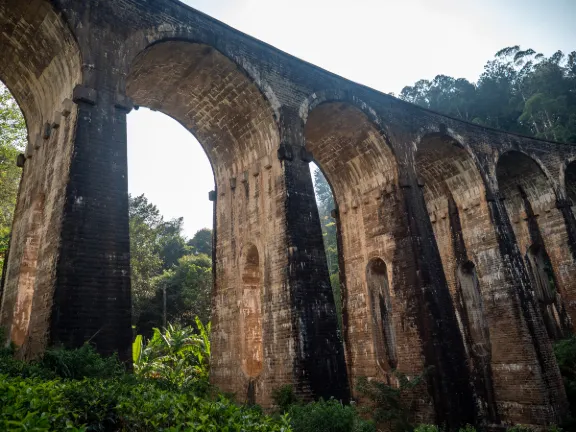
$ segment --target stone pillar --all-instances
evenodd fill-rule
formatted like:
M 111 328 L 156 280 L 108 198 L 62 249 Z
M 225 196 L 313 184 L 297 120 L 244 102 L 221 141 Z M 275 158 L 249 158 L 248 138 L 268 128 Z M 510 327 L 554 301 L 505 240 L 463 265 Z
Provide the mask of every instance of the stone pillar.
M 402 166 L 400 175 L 409 227 L 413 244 L 414 258 L 419 277 L 420 289 L 419 307 L 420 311 L 419 328 L 424 347 L 424 354 L 427 366 L 431 367 L 428 373 L 428 380 L 432 394 L 438 423 L 446 426 L 448 430 L 456 430 L 467 423 L 474 424 L 476 416 L 469 371 L 466 366 L 466 354 L 462 338 L 458 326 L 455 313 L 431 223 L 422 191 L 414 173 L 402 173 Z
M 342 342 L 338 330 L 336 311 L 326 260 L 320 223 L 309 165 L 313 157 L 306 151 L 305 146 L 302 122 L 297 113 L 285 107 L 282 112 L 280 128 L 281 142 L 278 157 L 282 159 L 286 192 L 286 247 L 288 258 L 288 265 L 286 271 L 286 284 L 290 294 L 295 353 L 294 366 L 294 378 L 299 392 L 306 393 L 315 398 L 325 398 L 334 397 L 345 401 L 349 400 L 349 389 Z
M 131 360 L 131 338 L 130 255 L 128 202 L 126 116 L 131 104 L 106 85 L 96 89 L 80 86 L 75 87 L 73 98 L 78 110 L 78 115 L 61 227 L 59 255 L 56 270 L 56 285 L 52 310 L 50 344 L 61 344 L 69 348 L 78 347 L 89 341 L 101 353 L 106 355 L 117 352 L 121 360 L 127 362 Z

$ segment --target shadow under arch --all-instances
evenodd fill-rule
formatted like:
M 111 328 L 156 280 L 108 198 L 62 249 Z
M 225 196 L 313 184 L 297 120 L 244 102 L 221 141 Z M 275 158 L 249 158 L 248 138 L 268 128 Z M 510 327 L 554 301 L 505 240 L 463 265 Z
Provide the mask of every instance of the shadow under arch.
M 566 307 L 576 298 L 576 282 L 574 276 L 576 270 L 573 259 L 565 259 L 571 255 L 565 218 L 557 206 L 558 199 L 553 184 L 538 162 L 523 152 L 509 151 L 501 154 L 496 167 L 496 173 L 499 190 L 509 216 L 519 249 L 524 258 L 534 289 L 538 290 L 541 283 L 541 275 L 537 268 L 535 258 L 540 257 L 537 261 L 545 263 L 558 291 L 554 306 L 557 311 L 560 330 L 560 334 L 569 334 L 572 330 L 572 321 L 576 316 L 575 312 Z M 558 333 L 546 325 L 550 338 L 554 339 L 558 337 Z M 539 251 L 537 256 L 528 252 L 535 248 Z M 547 321 L 546 313 L 540 308 L 542 318 Z
M 486 288 L 494 284 L 504 287 L 507 282 L 500 277 L 492 278 L 490 270 L 490 265 L 496 265 L 497 249 L 496 234 L 492 224 L 490 210 L 486 201 L 485 182 L 477 163 L 468 149 L 452 137 L 443 133 L 433 133 L 422 136 L 415 155 L 415 168 L 434 234 L 434 241 L 439 253 L 444 274 L 452 302 L 452 310 L 459 328 L 453 336 L 461 338 L 457 343 L 463 347 L 469 364 L 469 378 L 478 402 L 476 416 L 484 422 L 499 423 L 499 417 L 492 375 L 492 362 L 499 363 L 502 359 L 492 357 L 490 346 L 490 324 L 487 317 L 495 315 L 479 305 L 488 304 Z M 476 231 L 481 231 L 483 236 L 476 235 Z

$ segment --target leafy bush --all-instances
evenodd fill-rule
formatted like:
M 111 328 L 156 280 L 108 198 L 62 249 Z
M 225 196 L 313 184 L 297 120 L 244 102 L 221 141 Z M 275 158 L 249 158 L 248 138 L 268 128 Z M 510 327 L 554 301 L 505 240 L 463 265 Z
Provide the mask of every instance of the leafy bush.
M 101 357 L 90 344 L 86 344 L 80 348 L 75 350 L 55 349 L 47 350 L 38 365 L 44 369 L 53 372 L 56 376 L 69 379 L 96 378 L 111 378 L 123 375 L 125 371 L 124 368 L 118 360 L 116 356 L 106 357 Z
M 292 405 L 298 405 L 302 403 L 301 399 L 295 394 L 292 385 L 284 385 L 278 388 L 272 390 L 272 398 L 279 412 L 284 413 L 288 412 Z
M 411 379 L 399 372 L 395 372 L 399 385 L 396 387 L 380 382 L 366 379 L 364 376 L 358 380 L 357 389 L 359 393 L 370 401 L 364 411 L 371 414 L 372 418 L 377 425 L 383 425 L 389 430 L 401 432 L 409 431 L 413 430 L 413 422 L 414 406 L 416 402 L 415 393 L 415 389 L 424 384 L 424 375 L 417 376 Z
M 294 432 L 375 432 L 376 428 L 372 423 L 361 419 L 355 409 L 350 406 L 345 406 L 335 400 L 325 401 L 322 400 L 304 405 L 292 405 L 289 411 L 289 414 Z
M 238 406 L 221 396 L 212 399 L 206 396 L 204 391 L 207 385 L 209 347 L 208 334 L 210 326 L 205 327 L 198 323 L 198 331 L 171 327 L 164 333 L 155 334 L 156 339 L 143 346 L 140 339 L 140 349 L 134 349 L 138 359 L 137 375 L 126 374 L 115 357 L 101 359 L 89 345 L 76 350 L 50 350 L 40 361 L 30 364 L 14 360 L 12 349 L 0 349 L 0 431 L 71 432 L 149 432 L 163 431 L 168 432 L 187 431 L 191 432 L 220 431 L 291 432 L 288 416 L 267 417 L 258 408 Z
M 143 378 L 156 379 L 171 388 L 192 388 L 199 392 L 205 393 L 209 387 L 209 368 L 210 346 L 209 335 L 211 328 L 209 323 L 206 327 L 196 317 L 197 331 L 189 327 L 184 327 L 169 325 L 163 334 L 158 328 L 153 329 L 153 337 L 145 345 L 141 337 L 137 337 L 133 347 L 134 367 L 136 375 Z
M 256 410 L 238 406 L 223 398 L 213 401 L 201 398 L 191 393 L 181 393 L 160 388 L 153 382 L 140 382 L 118 379 L 87 379 L 80 381 L 63 380 L 59 379 L 47 381 L 36 378 L 28 379 L 0 376 L 0 430 L 69 431 L 125 431 L 136 432 L 185 430 L 190 431 L 240 431 L 285 432 L 290 431 L 287 416 L 274 419 L 264 416 Z

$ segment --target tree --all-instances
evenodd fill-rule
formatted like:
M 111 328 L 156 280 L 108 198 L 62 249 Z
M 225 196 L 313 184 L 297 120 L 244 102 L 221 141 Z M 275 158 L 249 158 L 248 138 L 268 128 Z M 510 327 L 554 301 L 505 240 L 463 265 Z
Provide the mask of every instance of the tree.
M 134 198 L 129 195 L 129 214 L 131 265 L 131 277 L 133 316 L 134 322 L 138 322 L 140 316 L 150 304 L 150 300 L 154 298 L 156 290 L 152 279 L 161 273 L 163 265 L 159 252 L 160 248 L 159 227 L 162 222 L 162 218 L 157 207 L 149 203 L 144 194 Z
M 483 72 L 475 84 L 462 79 L 457 79 L 439 74 L 433 81 L 419 80 L 412 86 L 405 87 L 400 94 L 401 99 L 447 114 L 454 117 L 507 131 L 566 142 L 576 142 L 576 51 L 566 56 L 559 50 L 548 58 L 532 49 L 522 50 L 519 46 L 505 47 L 497 52 L 494 59 L 487 62 Z
M 157 207 L 143 195 L 129 198 L 132 287 L 133 319 L 139 333 L 150 335 L 154 327 L 163 327 L 168 322 L 192 325 L 195 316 L 199 316 L 204 322 L 208 321 L 210 314 L 212 279 L 212 232 L 208 229 L 199 230 L 191 240 L 187 240 L 182 233 L 183 219 L 179 218 L 165 221 Z
M 203 253 L 198 255 L 187 255 L 180 258 L 176 267 L 165 271 L 160 275 L 154 278 L 153 283 L 156 290 L 154 297 L 147 300 L 148 306 L 140 316 L 137 325 L 139 331 L 146 335 L 150 333 L 154 327 L 164 326 L 168 322 L 188 326 L 194 324 L 196 315 L 202 322 L 208 322 L 210 318 L 211 308 L 212 274 L 212 259 Z
M 203 228 L 195 233 L 194 237 L 188 242 L 188 246 L 192 249 L 192 253 L 197 254 L 204 254 L 208 256 L 212 256 L 212 247 L 213 249 L 212 240 L 212 230 L 208 228 Z
M 0 83 L 0 278 L 2 273 L 4 258 L 7 251 L 21 173 L 21 169 L 16 166 L 16 157 L 25 147 L 27 131 L 23 116 L 16 102 L 6 87 Z
M 331 188 L 321 170 L 316 167 L 314 174 L 314 182 L 315 192 L 321 226 L 328 268 L 330 276 L 330 280 L 336 305 L 338 321 L 341 329 L 342 318 L 341 313 L 341 293 L 339 277 L 339 270 L 336 223 L 332 217 L 332 211 L 335 207 L 334 199 Z

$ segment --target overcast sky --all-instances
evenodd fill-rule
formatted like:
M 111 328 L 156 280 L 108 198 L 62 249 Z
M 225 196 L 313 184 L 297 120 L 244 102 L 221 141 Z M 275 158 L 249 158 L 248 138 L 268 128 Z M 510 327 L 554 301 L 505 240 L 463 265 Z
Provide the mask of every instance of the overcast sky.
M 576 50 L 576 0 L 357 0 L 353 2 L 341 0 L 186 0 L 185 3 L 275 47 L 352 80 L 385 92 L 399 93 L 403 87 L 423 78 L 430 79 L 439 74 L 476 80 L 487 60 L 503 47 L 516 45 L 549 55 L 559 49 L 566 53 Z M 188 131 L 167 116 L 141 108 L 128 116 L 128 135 L 129 189 L 134 196 L 143 193 L 156 205 L 167 219 L 183 216 L 186 235 L 191 236 L 198 230 L 212 225 L 212 207 L 207 194 L 214 186 L 211 167 L 200 145 Z

